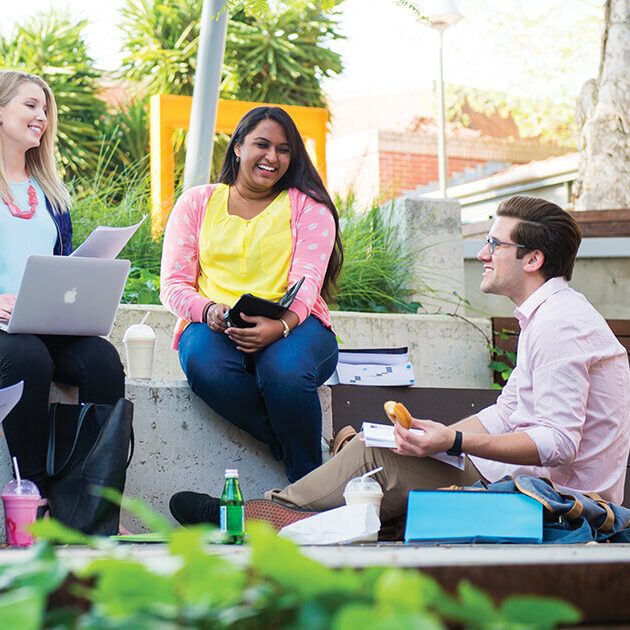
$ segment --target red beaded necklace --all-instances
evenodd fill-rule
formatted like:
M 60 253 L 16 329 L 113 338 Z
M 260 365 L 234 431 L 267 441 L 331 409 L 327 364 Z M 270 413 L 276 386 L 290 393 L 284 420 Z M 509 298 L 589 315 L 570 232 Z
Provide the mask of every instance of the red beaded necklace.
M 29 185 L 28 190 L 28 196 L 29 210 L 21 210 L 14 202 L 13 196 L 8 199 L 2 197 L 2 200 L 9 209 L 11 213 L 14 217 L 29 220 L 35 215 L 38 205 L 37 193 L 31 181 L 29 172 L 27 171 Z

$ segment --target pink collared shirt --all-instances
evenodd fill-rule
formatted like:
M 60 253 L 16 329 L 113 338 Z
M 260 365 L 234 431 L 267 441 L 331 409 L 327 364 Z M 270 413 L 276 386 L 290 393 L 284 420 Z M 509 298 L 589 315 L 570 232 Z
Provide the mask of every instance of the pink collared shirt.
M 476 414 L 489 433 L 497 434 L 521 431 L 527 433 L 536 444 L 542 465 L 538 467 L 506 464 L 475 457 L 471 458 L 481 473 L 491 482 L 507 475 L 530 474 L 549 478 L 559 486 L 583 492 L 597 492 L 605 499 L 619 503 L 623 500 L 625 475 L 630 447 L 630 372 L 626 350 L 618 341 L 602 317 L 581 294 L 573 290 L 563 278 L 552 278 L 536 290 L 514 313 L 520 324 L 517 365 L 496 404 Z

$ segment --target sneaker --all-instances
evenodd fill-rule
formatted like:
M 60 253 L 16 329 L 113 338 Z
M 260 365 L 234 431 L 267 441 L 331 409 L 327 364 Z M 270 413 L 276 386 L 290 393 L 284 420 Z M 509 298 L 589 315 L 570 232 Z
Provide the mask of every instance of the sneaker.
M 220 499 L 206 494 L 189 491 L 177 492 L 172 496 L 169 502 L 169 508 L 173 517 L 182 525 L 190 525 L 204 523 L 210 523 L 219 526 L 220 518 Z
M 218 526 L 220 519 L 219 515 L 220 499 L 205 494 L 188 491 L 175 493 L 170 499 L 169 506 L 172 515 L 181 525 L 190 525 L 202 523 L 210 523 Z M 245 501 L 245 520 L 258 520 L 267 522 L 277 531 L 292 523 L 317 514 L 316 512 L 287 507 L 269 500 L 259 499 Z
M 273 501 L 262 499 L 245 501 L 245 516 L 246 520 L 254 520 L 265 521 L 277 531 L 290 524 L 320 513 L 297 508 L 293 508 L 282 505 Z

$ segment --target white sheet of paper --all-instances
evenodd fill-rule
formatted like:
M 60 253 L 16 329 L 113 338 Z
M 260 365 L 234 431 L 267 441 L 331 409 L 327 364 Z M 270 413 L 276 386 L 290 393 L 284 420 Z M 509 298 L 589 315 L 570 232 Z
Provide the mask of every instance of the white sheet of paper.
M 140 222 L 131 226 L 123 227 L 118 227 L 98 226 L 86 239 L 71 255 L 73 256 L 84 257 L 110 259 L 115 259 L 138 229 L 146 219 L 148 215 L 144 215 Z
M 396 445 L 394 434 L 394 426 L 368 422 L 363 422 L 362 427 L 366 447 L 385 448 L 395 449 Z M 465 464 L 464 456 L 451 456 L 444 453 L 437 453 L 431 457 L 461 470 L 464 470 Z M 421 429 L 410 429 L 411 432 L 421 436 L 424 432 Z
M 415 379 L 411 363 L 399 363 L 391 365 L 375 364 L 345 364 L 340 361 L 337 365 L 336 372 L 339 383 L 357 385 L 392 386 L 406 386 L 415 384 Z
M 3 421 L 20 399 L 22 395 L 24 383 L 21 381 L 9 387 L 0 389 L 0 422 Z

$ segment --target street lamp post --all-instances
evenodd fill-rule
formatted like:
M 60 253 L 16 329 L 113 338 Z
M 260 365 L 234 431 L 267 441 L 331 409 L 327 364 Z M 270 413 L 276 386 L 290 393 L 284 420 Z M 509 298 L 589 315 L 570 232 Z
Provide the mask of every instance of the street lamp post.
M 438 72 L 437 87 L 438 109 L 438 165 L 439 189 L 442 196 L 447 198 L 447 162 L 446 147 L 445 114 L 444 84 L 443 75 L 443 35 L 445 30 L 459 21 L 464 16 L 459 12 L 455 0 L 425 0 L 422 4 L 422 12 L 429 22 L 429 26 L 437 31 L 439 44 L 438 55 Z
M 185 190 L 193 186 L 208 183 L 210 172 L 222 66 L 227 30 L 227 13 L 224 9 L 225 0 L 204 0 L 202 9 L 197 66 L 195 74 L 190 121 L 187 138 L 183 188 Z

